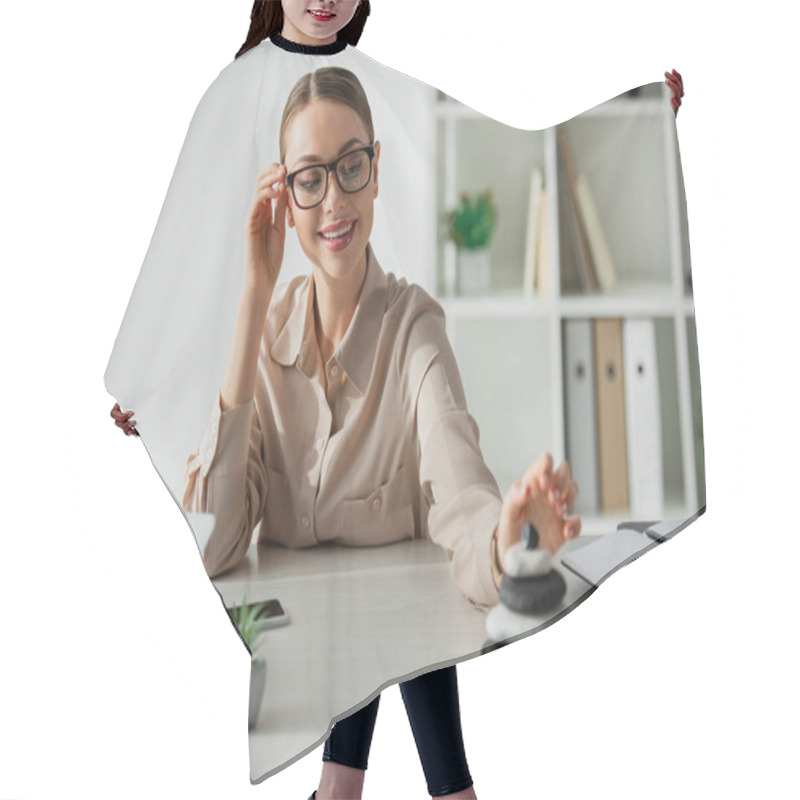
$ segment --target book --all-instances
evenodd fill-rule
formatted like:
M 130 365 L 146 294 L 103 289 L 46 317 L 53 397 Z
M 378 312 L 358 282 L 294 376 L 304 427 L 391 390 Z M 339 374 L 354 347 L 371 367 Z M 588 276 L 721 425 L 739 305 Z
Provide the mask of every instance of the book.
M 588 238 L 578 202 L 576 187 L 577 177 L 571 148 L 565 125 L 561 124 L 558 128 L 559 153 L 566 180 L 566 192 L 569 215 L 569 224 L 578 257 L 578 265 L 582 288 L 586 292 L 594 292 L 599 289 L 599 285 Z
M 596 388 L 598 459 L 598 480 L 601 511 L 608 512 L 629 509 L 628 465 L 622 334 L 622 321 L 618 319 L 595 319 L 594 324 L 595 381 Z
M 660 394 L 658 375 L 655 324 L 654 319 L 625 319 L 623 326 L 623 351 L 625 378 L 626 415 L 630 498 L 630 508 L 632 515 L 642 517 L 648 516 L 658 518 L 663 514 L 664 500 Z
M 527 297 L 532 296 L 535 291 L 535 281 L 536 259 L 538 248 L 538 239 L 540 232 L 540 221 L 543 181 L 543 176 L 541 171 L 538 167 L 534 167 L 531 172 L 529 195 L 523 277 L 523 295 Z
M 547 194 L 546 187 L 542 187 L 541 194 L 539 220 L 539 227 L 537 239 L 537 247 L 535 277 L 535 292 L 542 296 L 547 296 L 550 291 L 550 272 L 548 238 L 548 227 Z
M 581 215 L 584 222 L 593 261 L 596 271 L 599 288 L 605 292 L 613 290 L 616 285 L 616 271 L 611 253 L 594 199 L 588 183 L 583 175 L 579 175 L 576 181 L 576 194 Z
M 566 450 L 573 476 L 580 488 L 575 510 L 579 513 L 596 513 L 599 509 L 597 463 L 597 423 L 596 419 L 593 333 L 591 320 L 572 319 L 564 323 L 564 369 L 566 416 Z

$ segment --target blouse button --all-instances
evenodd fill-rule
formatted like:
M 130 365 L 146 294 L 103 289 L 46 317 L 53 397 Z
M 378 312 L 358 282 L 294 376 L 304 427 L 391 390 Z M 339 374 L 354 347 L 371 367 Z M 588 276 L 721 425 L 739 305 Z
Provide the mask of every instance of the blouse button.
M 303 525 L 307 530 L 310 526 L 310 519 L 308 515 L 304 514 L 302 517 L 302 523 Z
M 339 373 L 339 369 L 337 365 L 333 364 L 330 369 L 331 376 L 335 378 L 337 377 Z
M 372 507 L 374 511 L 378 511 L 379 510 L 381 506 L 381 502 L 380 498 L 376 497 L 373 501 L 372 503 Z

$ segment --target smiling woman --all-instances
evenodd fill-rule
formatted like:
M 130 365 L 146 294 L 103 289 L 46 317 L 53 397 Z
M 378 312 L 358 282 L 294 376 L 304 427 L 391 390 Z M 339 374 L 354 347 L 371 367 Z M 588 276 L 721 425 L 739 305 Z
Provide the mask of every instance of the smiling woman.
M 284 28 L 284 36 L 298 43 L 311 45 L 328 44 L 336 41 L 338 32 L 352 19 L 359 4 L 359 0 L 339 0 L 335 2 L 300 0 L 283 0 Z

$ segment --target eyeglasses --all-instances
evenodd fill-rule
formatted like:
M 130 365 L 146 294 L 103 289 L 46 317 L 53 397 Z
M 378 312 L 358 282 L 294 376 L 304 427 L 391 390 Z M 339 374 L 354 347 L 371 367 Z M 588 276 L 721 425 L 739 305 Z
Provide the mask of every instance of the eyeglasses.
M 315 164 L 301 169 L 287 175 L 285 179 L 287 185 L 292 191 L 296 203 L 300 209 L 310 209 L 320 204 L 326 196 L 330 172 L 334 172 L 338 184 L 343 193 L 354 194 L 364 189 L 370 181 L 372 170 L 372 161 L 375 153 L 373 144 L 346 153 L 328 164 Z

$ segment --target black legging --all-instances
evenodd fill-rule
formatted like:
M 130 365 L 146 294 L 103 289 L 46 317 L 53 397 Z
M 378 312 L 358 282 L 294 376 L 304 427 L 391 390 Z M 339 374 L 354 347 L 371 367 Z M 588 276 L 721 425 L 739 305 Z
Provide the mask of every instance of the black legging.
M 456 667 L 452 666 L 423 674 L 399 685 L 422 765 L 430 795 L 434 797 L 461 791 L 473 785 L 466 759 L 461 729 Z M 369 752 L 376 720 L 380 694 L 372 702 L 350 716 L 336 723 L 324 747 L 323 761 L 329 761 L 366 771 Z

